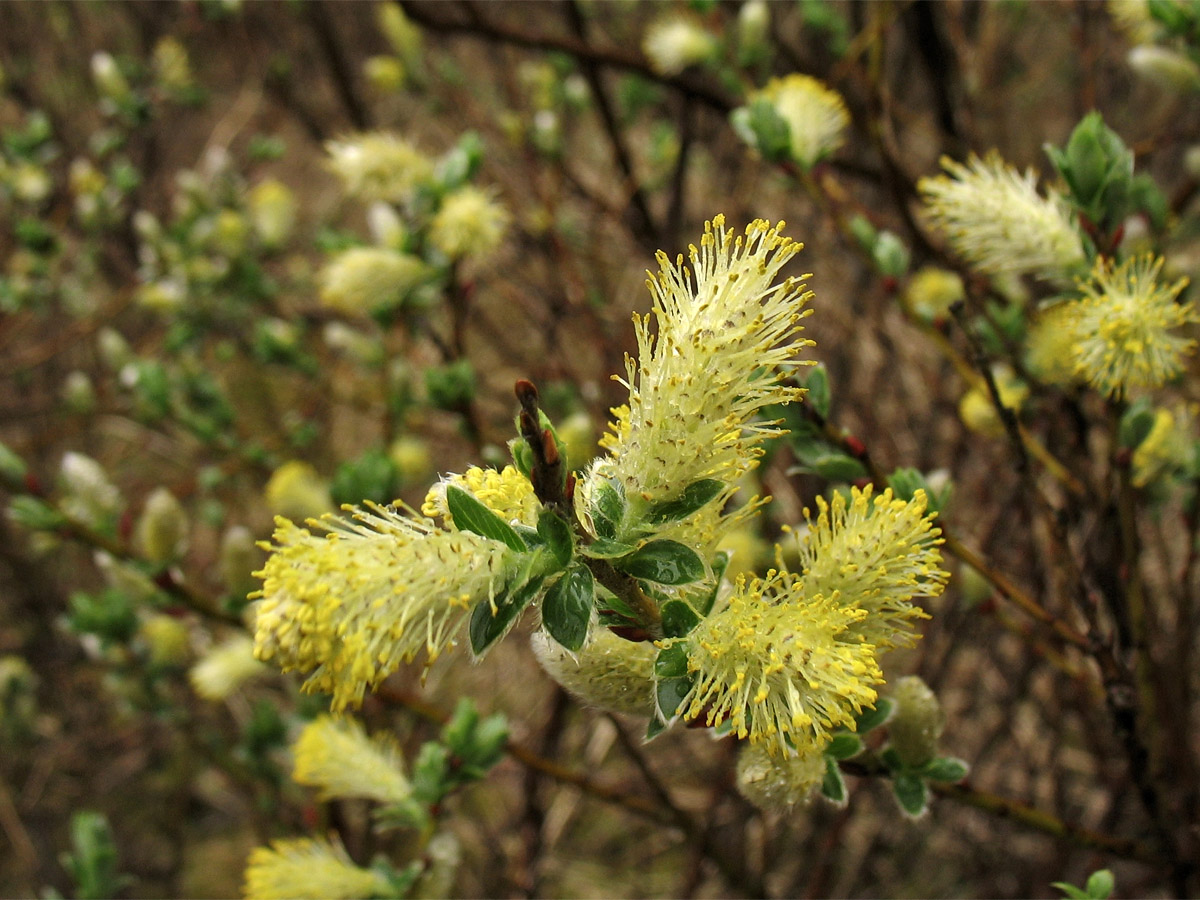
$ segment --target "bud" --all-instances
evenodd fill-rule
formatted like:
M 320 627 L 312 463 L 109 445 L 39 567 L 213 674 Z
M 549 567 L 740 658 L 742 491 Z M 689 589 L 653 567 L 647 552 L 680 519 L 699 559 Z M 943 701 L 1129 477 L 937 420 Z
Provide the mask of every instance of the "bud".
M 691 20 L 680 17 L 665 17 L 654 22 L 647 28 L 643 42 L 643 49 L 653 68 L 661 75 L 670 76 L 679 74 L 690 66 L 714 60 L 718 55 L 720 47 L 716 37 Z
M 0 442 L 0 477 L 12 485 L 23 482 L 28 471 L 28 467 L 21 457 L 4 444 Z
M 397 469 L 401 483 L 406 485 L 424 482 L 434 473 L 434 467 L 428 441 L 414 435 L 403 435 L 392 442 L 388 449 L 388 455 Z
M 171 312 L 182 307 L 187 297 L 187 287 L 185 281 L 180 278 L 165 278 L 141 285 L 137 290 L 135 295 L 138 302 L 149 309 L 163 313 Z
M 60 395 L 67 408 L 74 413 L 85 414 L 93 411 L 96 404 L 96 394 L 90 378 L 86 373 L 80 370 L 72 370 L 64 379 L 61 389 Z
M 768 49 L 770 33 L 770 9 L 766 0 L 748 0 L 738 12 L 737 27 L 738 50 L 741 58 L 744 63 L 764 56 Z
M 531 638 L 531 646 L 539 663 L 549 676 L 583 703 L 605 710 L 639 716 L 649 716 L 654 712 L 653 666 L 657 651 L 651 643 L 625 641 L 604 627 L 594 630 L 588 643 L 575 654 L 570 653 L 543 631 L 536 631 Z
M 138 629 L 138 636 L 146 649 L 151 665 L 157 667 L 178 667 L 187 663 L 190 657 L 190 639 L 187 627 L 180 619 L 166 614 L 156 614 L 145 620 Z
M 431 838 L 426 846 L 424 855 L 427 862 L 425 869 L 413 886 L 408 896 L 414 900 L 445 900 L 459 895 L 455 891 L 456 876 L 462 862 L 462 848 L 458 838 L 452 831 L 440 831 Z
M 377 7 L 377 23 L 384 36 L 396 54 L 407 63 L 411 64 L 420 55 L 422 39 L 420 29 L 411 22 L 397 3 L 380 3 Z
M 254 230 L 260 242 L 269 249 L 274 249 L 284 244 L 290 235 L 296 220 L 297 203 L 294 195 L 290 189 L 280 181 L 273 179 L 268 179 L 255 186 L 250 192 L 248 200 L 250 218 Z
M 48 173 L 42 168 L 32 163 L 24 162 L 11 169 L 7 174 L 7 179 L 13 194 L 17 199 L 26 203 L 35 204 L 42 202 L 49 196 L 53 188 L 53 183 Z
M 880 273 L 891 278 L 898 278 L 904 275 L 908 269 L 911 257 L 908 249 L 900 237 L 890 230 L 884 230 L 879 232 L 872 248 L 872 259 Z
M 251 531 L 243 525 L 233 525 L 226 530 L 221 539 L 218 568 L 223 583 L 227 591 L 231 594 L 243 596 L 256 588 L 257 582 L 253 577 L 253 572 L 261 565 L 262 555 L 257 546 Z
M 840 94 L 817 79 L 807 75 L 794 73 L 781 78 L 772 78 L 765 86 L 748 97 L 748 105 L 734 112 L 732 121 L 736 130 L 769 160 L 788 158 L 807 171 L 842 145 L 850 117 L 844 101 Z
M 600 452 L 597 440 L 596 430 L 590 416 L 584 412 L 580 411 L 567 416 L 556 428 L 558 438 L 566 446 L 567 464 L 570 469 L 582 469 Z
M 63 511 L 91 527 L 103 527 L 112 523 L 124 504 L 119 490 L 109 479 L 102 466 L 95 460 L 83 454 L 70 451 L 63 456 L 60 472 L 60 481 L 65 494 L 62 504 Z
M 374 336 L 363 332 L 343 322 L 334 321 L 326 324 L 322 331 L 323 340 L 332 351 L 339 353 L 365 366 L 376 366 L 383 361 L 384 351 L 380 341 Z
M 915 272 L 901 298 L 905 309 L 916 319 L 929 323 L 945 318 L 951 306 L 966 296 L 962 279 L 957 273 L 934 266 L 926 266 Z
M 985 385 L 978 385 L 969 389 L 960 400 L 959 411 L 960 418 L 971 431 L 989 437 L 999 437 L 1005 433 L 1005 428 L 995 405 L 989 388 Z M 1018 415 L 1030 392 L 1029 387 L 1005 366 L 997 366 L 993 376 L 1001 404 Z
M 408 237 L 408 231 L 396 208 L 388 203 L 377 201 L 368 206 L 366 217 L 372 240 L 376 245 L 398 251 L 403 250 Z
M 1184 169 L 1189 177 L 1195 180 L 1200 180 L 1200 144 L 1196 144 L 1187 148 L 1184 155 Z
M 1142 45 L 1133 48 L 1129 51 L 1127 59 L 1130 66 L 1137 74 L 1163 90 L 1183 95 L 1194 93 L 1200 89 L 1200 66 L 1186 55 L 1164 46 L 1154 45 Z
M 270 478 L 265 489 L 266 504 L 273 513 L 295 521 L 301 521 L 319 516 L 333 510 L 333 503 L 326 483 L 310 464 L 299 461 L 289 461 L 277 468 Z
M 206 699 L 216 701 L 223 700 L 247 680 L 271 673 L 271 668 L 254 658 L 253 638 L 246 634 L 237 634 L 211 649 L 189 671 L 189 680 L 197 694 Z
M 150 601 L 160 593 L 159 589 L 147 575 L 138 569 L 118 559 L 105 551 L 96 551 L 93 558 L 95 563 L 106 583 L 113 591 L 128 599 L 132 603 L 140 604 Z
M 346 313 L 375 311 L 400 306 L 407 300 L 411 291 L 425 280 L 429 273 L 427 265 L 416 256 L 378 247 L 355 247 L 341 252 L 328 263 L 320 274 L 320 299 L 323 304 Z
M 889 742 L 906 768 L 918 768 L 933 759 L 937 754 L 938 742 L 945 727 L 945 717 L 935 693 L 917 676 L 905 676 L 897 681 L 891 695 L 896 704 L 896 712 L 888 724 Z
M 447 195 L 430 225 L 429 239 L 434 246 L 452 260 L 468 256 L 483 257 L 492 252 L 501 242 L 511 217 L 505 208 L 495 201 L 489 193 L 468 184 Z
M 153 67 L 159 83 L 170 91 L 181 92 L 189 90 L 193 83 L 188 54 L 182 43 L 172 36 L 164 36 L 156 44 L 153 51 Z
M 38 678 L 23 657 L 11 654 L 0 657 L 0 734 L 8 740 L 29 736 L 32 732 L 37 710 L 37 692 Z
M 100 94 L 118 104 L 126 102 L 131 98 L 132 92 L 128 83 L 113 57 L 106 52 L 96 52 L 91 59 L 91 69 L 93 81 Z
M 151 493 L 135 526 L 134 537 L 137 546 L 146 559 L 157 564 L 164 564 L 176 560 L 183 552 L 187 544 L 188 526 L 187 515 L 177 498 L 166 488 L 160 486 Z
M 826 769 L 825 756 L 819 752 L 772 754 L 774 746 L 763 742 L 752 744 L 743 740 L 737 763 L 736 780 L 738 791 L 755 806 L 768 811 L 785 811 L 809 798 L 813 789 L 820 786 L 824 778 Z
M 215 220 L 212 237 L 212 246 L 220 253 L 229 258 L 239 257 L 245 251 L 247 238 L 250 231 L 250 225 L 242 214 L 233 209 L 225 208 L 218 213 Z
M 406 81 L 406 71 L 403 63 L 397 56 L 371 56 L 363 63 L 364 73 L 367 81 L 377 92 L 384 94 L 396 92 L 403 88 Z

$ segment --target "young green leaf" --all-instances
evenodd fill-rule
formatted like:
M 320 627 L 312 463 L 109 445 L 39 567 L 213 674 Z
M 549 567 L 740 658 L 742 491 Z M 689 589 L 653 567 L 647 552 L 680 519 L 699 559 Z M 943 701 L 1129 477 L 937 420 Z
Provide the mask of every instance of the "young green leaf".
M 621 558 L 613 564 L 633 577 L 660 584 L 679 585 L 691 583 L 702 579 L 705 573 L 703 562 L 695 552 L 681 543 L 669 540 L 650 541 L 628 556 Z
M 584 565 L 573 566 L 549 588 L 542 603 L 542 622 L 547 631 L 560 645 L 571 651 L 579 651 L 586 639 L 595 602 L 595 586 L 592 574 Z
M 1108 900 L 1115 887 L 1115 880 L 1111 870 L 1102 869 L 1092 873 L 1085 885 L 1088 896 L 1094 900 Z
M 1090 893 L 1085 890 L 1066 882 L 1055 882 L 1050 885 L 1063 892 L 1069 900 L 1092 900 Z
M 538 576 L 506 590 L 496 597 L 494 613 L 490 601 L 486 598 L 477 603 L 472 613 L 468 628 L 472 651 L 478 658 L 511 628 L 523 610 L 539 594 L 545 577 Z
M 895 708 L 895 703 L 889 698 L 881 697 L 876 700 L 874 707 L 865 709 L 856 717 L 856 733 L 862 735 L 885 723 L 891 716 Z
M 836 734 L 824 751 L 826 755 L 836 760 L 848 759 L 862 752 L 864 746 L 862 741 L 856 734 L 844 733 Z
M 920 774 L 928 779 L 941 782 L 956 783 L 963 780 L 969 772 L 969 766 L 963 760 L 951 757 L 937 757 L 921 767 Z
M 686 645 L 682 643 L 676 643 L 661 650 L 656 657 L 654 665 L 654 674 L 659 678 L 681 677 L 687 674 L 687 661 Z
M 908 772 L 897 772 L 893 779 L 893 792 L 900 809 L 907 817 L 917 818 L 927 813 L 929 796 L 927 786 L 921 776 Z
M 711 560 L 710 564 L 713 574 L 712 588 L 702 599 L 697 602 L 698 612 L 702 617 L 708 615 L 711 611 L 719 593 L 724 575 L 732 558 L 732 553 L 728 551 L 718 551 Z
M 647 728 L 646 734 L 644 740 L 648 742 L 656 737 L 668 727 L 668 723 L 664 721 L 656 714 L 651 716 Z
M 549 509 L 543 509 L 539 516 L 537 527 L 538 534 L 542 541 L 552 554 L 560 566 L 565 568 L 569 564 L 573 554 L 573 538 L 569 524 L 561 516 Z
M 645 519 L 649 524 L 656 525 L 682 520 L 696 512 L 716 498 L 726 487 L 725 482 L 715 479 L 701 479 L 689 485 L 674 499 L 655 504 L 647 511 Z
M 600 478 L 594 489 L 588 509 L 598 538 L 611 540 L 615 539 L 625 512 L 625 500 L 619 485 L 606 478 Z
M 681 677 L 661 678 L 656 681 L 655 692 L 658 715 L 668 722 L 677 714 L 680 706 L 691 690 L 693 685 L 693 679 L 687 676 Z
M 520 536 L 505 522 L 470 493 L 454 485 L 448 485 L 446 491 L 447 506 L 459 530 L 467 531 L 502 542 L 515 551 L 525 552 L 528 548 Z
M 830 757 L 825 756 L 826 770 L 821 787 L 821 794 L 828 800 L 838 806 L 845 806 L 848 796 L 846 786 L 837 761 Z
M 700 618 L 690 605 L 683 601 L 677 600 L 670 600 L 662 608 L 662 625 L 664 637 L 684 637 L 694 629 L 700 622 Z

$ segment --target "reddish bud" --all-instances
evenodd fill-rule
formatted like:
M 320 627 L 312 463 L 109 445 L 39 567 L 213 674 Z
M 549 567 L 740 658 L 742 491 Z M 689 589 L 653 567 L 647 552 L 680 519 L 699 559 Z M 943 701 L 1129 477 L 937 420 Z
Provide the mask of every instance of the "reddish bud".
M 543 429 L 541 436 L 544 458 L 547 464 L 553 466 L 559 464 L 561 459 L 556 442 L 552 433 L 549 429 Z
M 847 435 L 844 440 L 845 446 L 849 454 L 857 458 L 863 458 L 866 454 L 866 447 L 860 440 L 852 435 Z
M 614 626 L 609 629 L 614 635 L 630 642 L 639 643 L 653 640 L 653 636 L 649 632 L 642 628 L 637 626 L 619 626 Z
M 523 406 L 525 406 L 530 403 L 536 403 L 539 397 L 538 391 L 535 385 L 530 381 L 526 379 L 520 379 L 516 381 L 514 390 L 516 396 Z

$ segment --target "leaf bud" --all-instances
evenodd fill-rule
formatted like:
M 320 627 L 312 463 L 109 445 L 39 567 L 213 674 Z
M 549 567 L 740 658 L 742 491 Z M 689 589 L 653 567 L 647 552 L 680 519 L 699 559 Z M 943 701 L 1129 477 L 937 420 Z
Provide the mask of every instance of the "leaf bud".
M 897 706 L 896 713 L 888 725 L 890 745 L 907 768 L 918 768 L 936 757 L 938 742 L 945 726 L 945 717 L 937 697 L 919 676 L 905 676 L 897 681 L 891 695 Z

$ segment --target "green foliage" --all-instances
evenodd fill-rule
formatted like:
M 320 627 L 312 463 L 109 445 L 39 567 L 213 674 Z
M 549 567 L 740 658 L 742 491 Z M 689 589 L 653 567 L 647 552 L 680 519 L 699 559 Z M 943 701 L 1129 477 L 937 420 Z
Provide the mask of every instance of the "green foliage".
M 1115 888 L 1115 879 L 1110 869 L 1101 869 L 1092 873 L 1086 882 L 1085 887 L 1081 889 L 1069 883 L 1063 882 L 1055 882 L 1050 885 L 1063 892 L 1065 896 L 1071 900 L 1107 900 Z
M 132 638 L 138 627 L 137 605 L 133 598 L 123 591 L 116 588 L 108 588 L 95 593 L 75 592 L 69 598 L 68 621 L 71 628 L 79 634 L 94 634 L 107 644 L 125 644 Z
M 79 811 L 72 816 L 70 826 L 71 850 L 62 854 L 59 860 L 75 884 L 75 896 L 81 900 L 103 900 L 114 897 L 125 887 L 133 883 L 132 878 L 119 874 L 116 844 L 109 823 L 103 814 L 91 811 Z
M 1105 234 L 1110 233 L 1130 211 L 1133 191 L 1134 155 L 1116 133 L 1106 126 L 1099 112 L 1092 112 L 1083 118 L 1073 131 L 1064 149 L 1046 145 L 1045 151 L 1070 189 L 1070 200 L 1078 211 Z
M 431 404 L 438 408 L 451 411 L 464 409 L 470 404 L 475 394 L 475 372 L 471 362 L 464 358 L 440 367 L 431 367 L 425 371 L 425 386 Z
M 512 527 L 468 492 L 454 485 L 448 485 L 446 489 L 447 506 L 458 530 L 467 531 L 502 542 L 512 550 L 522 552 L 528 549 L 525 542 Z
M 587 637 L 595 603 L 595 586 L 593 576 L 586 566 L 577 564 L 572 566 L 549 588 L 542 602 L 542 622 L 547 632 L 560 644 L 568 650 L 577 651 L 582 647 Z
M 383 505 L 393 502 L 400 492 L 400 474 L 394 462 L 383 449 L 376 448 L 367 451 L 357 459 L 345 461 L 338 466 L 330 483 L 330 493 L 336 505 L 357 504 L 368 500 Z M 461 526 L 467 531 L 472 528 Z
M 720 495 L 725 489 L 725 483 L 715 479 L 703 479 L 687 486 L 674 499 L 658 503 L 650 507 L 645 514 L 644 520 L 648 525 L 657 526 L 685 519 L 701 509 Z
M 664 585 L 682 585 L 701 580 L 705 574 L 705 568 L 702 560 L 694 551 L 679 542 L 670 540 L 656 540 L 648 542 L 627 556 L 618 558 L 614 564 L 623 571 L 636 578 Z

